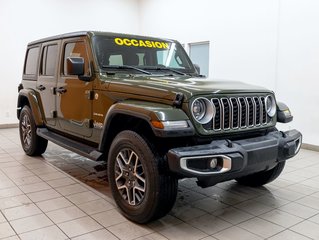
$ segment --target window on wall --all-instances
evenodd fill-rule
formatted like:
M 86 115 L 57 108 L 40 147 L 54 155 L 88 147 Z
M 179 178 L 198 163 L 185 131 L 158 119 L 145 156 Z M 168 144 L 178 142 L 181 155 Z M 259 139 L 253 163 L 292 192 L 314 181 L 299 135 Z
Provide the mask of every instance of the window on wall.
M 199 65 L 200 69 L 200 74 L 208 76 L 209 70 L 209 42 L 202 42 L 200 43 L 190 43 L 189 46 L 189 55 L 193 63 Z

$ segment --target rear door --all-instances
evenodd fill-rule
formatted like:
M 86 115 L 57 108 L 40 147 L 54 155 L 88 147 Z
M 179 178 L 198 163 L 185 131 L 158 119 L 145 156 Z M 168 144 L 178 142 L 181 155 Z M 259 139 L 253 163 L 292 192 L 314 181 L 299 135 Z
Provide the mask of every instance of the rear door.
M 67 66 L 66 61 L 68 57 L 80 57 L 84 58 L 85 63 L 84 76 L 88 77 L 91 76 L 90 61 L 91 61 L 88 49 L 86 37 L 78 37 L 71 39 L 66 39 L 62 41 L 61 73 L 59 77 L 57 88 L 57 110 L 58 120 L 63 131 L 69 134 L 81 137 L 90 137 L 92 134 L 93 125 L 92 118 L 92 99 L 93 81 L 86 81 L 80 80 L 78 76 L 70 75 L 67 71 Z
M 59 54 L 60 45 L 61 41 L 60 40 L 56 41 L 53 41 L 42 44 L 40 62 L 39 75 L 36 87 L 37 91 L 40 93 L 42 104 L 47 126 L 51 127 L 55 127 L 56 123 L 56 102 L 55 89 L 57 85 L 57 74 Z

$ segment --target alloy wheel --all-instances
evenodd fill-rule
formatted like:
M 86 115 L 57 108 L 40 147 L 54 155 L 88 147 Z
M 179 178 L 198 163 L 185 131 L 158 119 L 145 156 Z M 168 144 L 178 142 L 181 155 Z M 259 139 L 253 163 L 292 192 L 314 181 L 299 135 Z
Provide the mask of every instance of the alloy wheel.
M 146 180 L 144 171 L 143 166 L 138 156 L 133 150 L 129 149 L 122 149 L 118 154 L 116 158 L 115 167 L 115 177 L 117 188 L 124 200 L 126 200 L 129 205 L 136 205 L 140 204 L 143 200 L 145 195 L 146 187 Z
M 27 148 L 30 147 L 31 143 L 32 135 L 31 123 L 30 119 L 28 115 L 24 115 L 22 119 L 21 126 L 22 135 L 22 139 L 24 144 Z

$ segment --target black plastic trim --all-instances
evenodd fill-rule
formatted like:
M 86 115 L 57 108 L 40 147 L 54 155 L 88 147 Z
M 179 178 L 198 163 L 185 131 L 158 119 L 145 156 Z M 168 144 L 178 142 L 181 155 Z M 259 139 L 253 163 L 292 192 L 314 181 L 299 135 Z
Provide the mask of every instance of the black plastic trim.
M 235 175 L 232 174 L 235 172 L 240 173 L 240 175 L 245 175 L 256 172 L 265 170 L 274 167 L 278 162 L 287 160 L 297 154 L 302 140 L 302 136 L 300 132 L 296 130 L 291 130 L 286 132 L 275 131 L 271 132 L 264 136 L 244 139 L 233 141 L 229 144 L 230 140 L 220 140 L 214 141 L 209 144 L 199 145 L 187 147 L 175 148 L 170 150 L 167 155 L 169 167 L 171 171 L 177 173 L 183 177 L 209 177 L 213 178 L 217 176 L 215 172 L 208 176 L 207 174 L 193 173 L 182 168 L 180 164 L 180 159 L 187 157 L 187 158 L 196 157 L 200 161 L 201 159 L 197 156 L 218 155 L 223 155 L 231 158 L 232 162 L 236 163 L 236 168 L 232 168 L 229 172 L 220 174 L 227 180 L 233 179 Z
M 92 147 L 65 137 L 51 131 L 45 128 L 38 128 L 37 131 L 37 135 L 38 135 L 56 144 L 76 153 L 83 156 L 96 161 L 100 161 L 104 159 L 104 155 L 103 153 L 98 151 L 97 149 Z

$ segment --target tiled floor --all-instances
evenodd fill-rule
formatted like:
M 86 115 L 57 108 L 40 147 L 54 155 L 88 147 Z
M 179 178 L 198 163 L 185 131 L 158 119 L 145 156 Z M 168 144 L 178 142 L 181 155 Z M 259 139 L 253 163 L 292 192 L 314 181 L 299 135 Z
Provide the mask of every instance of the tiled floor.
M 170 239 L 203 239 L 207 240 L 220 239 L 245 239 L 319 239 L 319 153 L 306 150 L 302 150 L 296 158 L 289 160 L 283 174 L 274 182 L 264 187 L 255 189 L 238 185 L 233 181 L 227 182 L 205 189 L 197 187 L 194 179 L 180 180 L 178 198 L 174 207 L 170 214 L 158 221 L 142 226 L 128 221 L 120 214 L 113 201 L 109 190 L 104 167 L 50 143 L 43 157 L 27 157 L 21 149 L 17 129 L 0 129 L 0 239 L 101 239 L 151 239 L 155 240 Z

